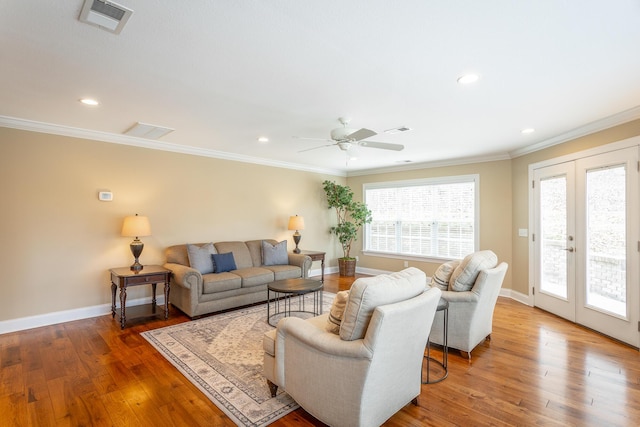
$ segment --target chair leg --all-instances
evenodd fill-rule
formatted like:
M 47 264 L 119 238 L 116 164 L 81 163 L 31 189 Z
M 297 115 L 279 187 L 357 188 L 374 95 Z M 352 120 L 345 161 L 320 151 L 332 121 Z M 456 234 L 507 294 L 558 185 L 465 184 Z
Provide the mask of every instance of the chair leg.
M 278 385 L 274 383 L 269 380 L 267 380 L 267 381 L 271 395 L 271 397 L 275 397 L 277 393 L 277 391 Z
M 471 360 L 471 352 L 468 352 L 460 350 L 461 356 L 467 358 L 470 362 Z
M 412 399 L 411 403 L 415 406 L 419 406 L 419 403 L 418 396 L 413 399 Z

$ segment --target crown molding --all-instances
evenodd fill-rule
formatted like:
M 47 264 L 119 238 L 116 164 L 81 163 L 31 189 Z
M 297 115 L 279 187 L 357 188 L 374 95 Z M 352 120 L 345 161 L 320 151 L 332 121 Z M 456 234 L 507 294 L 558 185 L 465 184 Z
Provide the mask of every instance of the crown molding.
M 489 162 L 494 161 L 509 160 L 512 158 L 507 154 L 497 154 L 495 155 L 458 158 L 439 161 L 415 163 L 405 163 L 401 165 L 395 166 L 353 171 L 347 173 L 348 177 L 400 172 L 441 167 L 454 166 L 467 164 Z
M 220 159 L 280 168 L 344 177 L 347 173 L 340 170 L 319 168 L 298 164 L 278 161 L 195 147 L 155 140 L 151 140 L 125 135 L 52 124 L 5 116 L 0 116 L 0 127 L 10 128 L 36 132 L 84 139 L 165 151 Z
M 511 158 L 515 158 L 557 145 L 585 136 L 623 124 L 635 120 L 640 119 L 640 105 L 630 109 L 589 123 L 556 136 L 528 146 L 508 152 Z
M 10 128 L 105 142 L 179 153 L 261 165 L 266 166 L 344 177 L 370 175 L 469 164 L 512 159 L 563 143 L 635 120 L 640 119 L 640 105 L 605 118 L 592 122 L 556 136 L 507 153 L 485 156 L 460 158 L 429 162 L 412 163 L 386 167 L 348 171 L 313 167 L 299 164 L 272 160 L 189 146 L 123 135 L 28 120 L 0 115 L 0 126 Z

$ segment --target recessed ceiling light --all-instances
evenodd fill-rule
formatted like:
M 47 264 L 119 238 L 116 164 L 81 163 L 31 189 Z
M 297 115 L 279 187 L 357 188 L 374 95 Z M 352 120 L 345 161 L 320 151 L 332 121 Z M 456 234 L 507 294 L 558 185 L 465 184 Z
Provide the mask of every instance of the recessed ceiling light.
M 475 74 L 467 74 L 458 78 L 457 81 L 460 84 L 466 85 L 469 84 L 476 82 L 479 78 L 479 76 Z
M 269 142 L 269 138 L 268 137 L 260 136 L 262 137 L 258 137 L 257 140 L 262 143 L 264 143 Z
M 91 98 L 83 98 L 79 100 L 82 104 L 89 106 L 98 106 L 99 104 L 100 103 L 96 100 Z
M 530 134 L 536 131 L 535 130 L 534 128 L 526 128 L 522 130 L 521 129 L 521 133 L 527 135 L 525 134 Z

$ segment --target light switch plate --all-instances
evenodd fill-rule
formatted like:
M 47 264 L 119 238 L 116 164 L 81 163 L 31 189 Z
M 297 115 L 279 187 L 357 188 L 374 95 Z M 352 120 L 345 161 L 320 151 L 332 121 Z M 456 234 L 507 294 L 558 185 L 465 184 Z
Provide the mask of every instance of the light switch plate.
M 527 237 L 528 235 L 528 229 L 524 229 L 522 228 L 518 230 L 518 233 L 519 237 Z

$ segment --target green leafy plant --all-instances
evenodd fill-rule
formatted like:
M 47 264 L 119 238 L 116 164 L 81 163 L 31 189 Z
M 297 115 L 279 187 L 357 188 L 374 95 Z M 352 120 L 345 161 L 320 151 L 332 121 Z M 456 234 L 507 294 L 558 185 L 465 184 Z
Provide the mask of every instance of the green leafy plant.
M 372 214 L 364 202 L 353 201 L 353 191 L 347 186 L 343 186 L 327 180 L 323 182 L 323 186 L 327 199 L 329 209 L 334 209 L 337 216 L 337 225 L 330 228 L 330 233 L 335 234 L 342 247 L 344 255 L 343 259 L 353 259 L 350 255 L 351 245 L 357 238 L 358 232 L 363 225 L 372 222 Z

